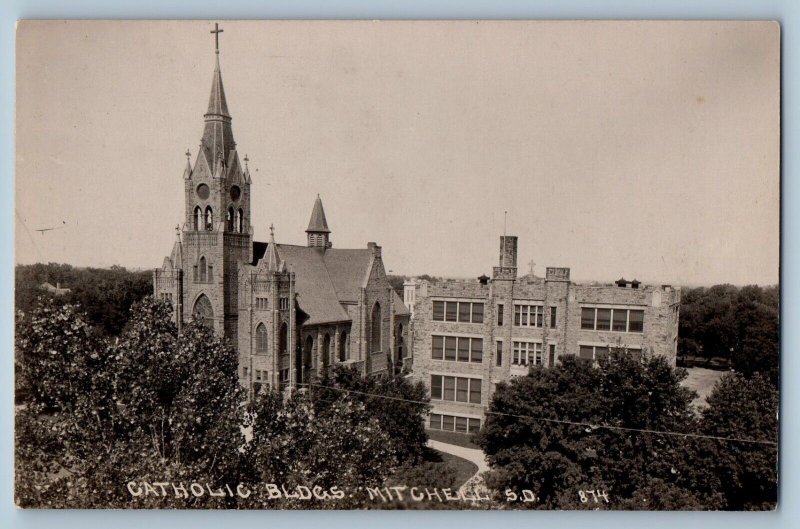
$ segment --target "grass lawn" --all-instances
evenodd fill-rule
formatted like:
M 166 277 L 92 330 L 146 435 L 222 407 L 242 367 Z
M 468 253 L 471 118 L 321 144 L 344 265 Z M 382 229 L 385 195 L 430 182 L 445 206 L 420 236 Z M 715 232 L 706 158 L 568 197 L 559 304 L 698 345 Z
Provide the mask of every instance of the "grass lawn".
M 426 429 L 426 432 L 429 438 L 434 440 L 467 448 L 476 449 L 481 449 L 471 441 L 473 435 L 469 434 L 450 432 L 439 430 Z
M 389 485 L 401 485 L 434 488 L 446 488 L 457 489 L 461 486 L 478 471 L 478 467 L 473 463 L 465 459 L 429 448 L 426 448 L 423 461 L 417 465 L 401 467 L 389 481 Z
M 714 370 L 703 368 L 687 368 L 688 376 L 682 383 L 683 386 L 696 391 L 699 397 L 692 402 L 696 406 L 705 407 L 707 398 L 710 394 L 716 382 L 727 371 Z

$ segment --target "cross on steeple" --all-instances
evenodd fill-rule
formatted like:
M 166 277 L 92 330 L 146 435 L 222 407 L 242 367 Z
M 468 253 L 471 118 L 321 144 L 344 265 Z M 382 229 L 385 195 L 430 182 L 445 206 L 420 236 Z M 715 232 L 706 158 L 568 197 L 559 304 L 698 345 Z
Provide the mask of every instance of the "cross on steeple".
M 535 264 L 536 264 L 534 260 L 532 260 L 528 262 L 528 263 L 530 267 L 530 275 L 534 275 L 534 270 Z
M 209 32 L 215 35 L 215 53 L 219 55 L 219 33 L 223 32 L 225 30 L 220 29 L 218 23 L 215 23 L 215 29 Z
M 274 236 L 274 226 L 275 225 L 271 224 L 269 230 L 270 228 L 270 237 L 273 238 Z

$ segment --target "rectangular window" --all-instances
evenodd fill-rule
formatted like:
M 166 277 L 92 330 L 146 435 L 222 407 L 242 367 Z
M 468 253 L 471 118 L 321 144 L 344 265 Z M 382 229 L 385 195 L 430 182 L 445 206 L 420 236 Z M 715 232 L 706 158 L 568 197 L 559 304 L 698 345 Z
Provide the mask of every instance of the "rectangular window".
M 629 323 L 628 332 L 635 332 L 639 333 L 643 332 L 644 310 L 629 310 Z
M 537 342 L 513 342 L 513 358 L 512 363 L 516 365 L 543 365 L 543 355 L 542 344 Z
M 472 318 L 471 323 L 483 323 L 484 319 L 484 303 L 472 303 Z
M 262 371 L 260 370 L 255 370 L 255 380 L 257 381 L 261 381 L 262 379 Z
M 601 330 L 606 331 L 611 330 L 611 309 L 603 308 L 596 308 L 597 313 L 596 330 Z
M 455 387 L 455 377 L 449 376 L 445 376 L 444 379 L 443 400 L 456 401 L 455 392 L 456 388 Z
M 500 303 L 497 307 L 497 325 L 499 326 L 503 326 L 504 314 L 504 305 Z
M 444 337 L 440 336 L 432 335 L 432 359 L 441 360 L 443 359 L 444 341 Z
M 483 343 L 483 339 L 479 338 L 470 338 L 471 346 L 471 350 L 470 361 L 476 363 L 482 363 Z
M 457 338 L 455 337 L 449 336 L 445 338 L 445 349 L 444 360 L 455 361 L 456 359 Z
M 470 338 L 458 338 L 458 361 L 469 362 L 470 358 Z
M 594 359 L 594 351 L 592 346 L 587 346 L 581 345 L 579 348 L 579 359 L 585 362 L 592 363 Z
M 443 377 L 440 375 L 431 375 L 431 399 L 437 399 L 442 400 L 442 381 Z
M 581 329 L 594 330 L 595 312 L 595 308 L 587 308 L 583 307 L 581 311 Z
M 449 431 L 453 431 L 461 433 L 474 433 L 480 430 L 480 419 L 448 415 L 436 414 L 431 413 L 430 416 L 429 427 L 432 429 Z
M 281 297 L 279 300 L 279 309 L 284 310 L 288 310 L 289 308 L 289 298 L 287 297 Z
M 467 427 L 468 421 L 466 417 L 455 417 L 455 431 L 462 433 L 467 433 L 468 428 Z
M 557 322 L 557 307 L 550 307 L 550 318 L 549 325 L 551 329 L 556 328 Z
M 468 433 L 474 433 L 479 431 L 480 429 L 480 420 L 478 419 L 472 418 L 468 418 Z
M 470 383 L 469 385 L 470 396 L 469 403 L 480 404 L 481 402 L 481 383 L 482 383 L 480 379 L 468 379 Z
M 444 321 L 444 301 L 433 301 L 433 320 L 438 321 Z
M 458 304 L 454 302 L 449 302 L 445 304 L 445 320 L 449 322 L 456 322 L 458 313 Z
M 481 363 L 483 350 L 483 339 L 479 338 L 448 336 L 432 335 L 431 346 L 431 358 L 435 360 Z
M 454 417 L 449 415 L 443 415 L 442 418 L 443 419 L 442 424 L 442 429 L 448 431 L 454 431 Z
M 290 373 L 289 369 L 282 369 L 280 372 L 280 381 L 283 382 L 288 382 Z
M 480 403 L 481 391 L 481 379 L 438 375 L 431 375 L 431 399 L 461 402 Z
M 470 322 L 470 318 L 471 304 L 469 303 L 462 302 L 458 304 L 458 322 Z
M 248 374 L 248 369 L 247 367 L 243 367 L 243 377 L 247 378 Z
M 612 330 L 619 332 L 626 332 L 627 328 L 627 319 L 628 311 L 625 309 L 613 309 L 613 317 Z
M 609 348 L 607 347 L 595 347 L 595 360 L 599 361 L 600 360 L 607 357 L 609 353 Z
M 548 365 L 550 367 L 554 367 L 555 365 L 555 355 L 556 345 L 554 344 L 549 344 Z
M 544 311 L 544 307 L 541 305 L 515 305 L 515 319 L 514 326 L 520 326 L 543 327 Z
M 503 342 L 501 341 L 497 341 L 496 344 L 496 363 L 497 367 L 502 366 L 503 358 Z
M 257 297 L 256 300 L 256 308 L 259 309 L 263 310 L 268 309 L 268 298 L 261 297 Z
M 461 402 L 468 402 L 469 392 L 470 379 L 458 377 L 456 379 L 456 401 Z

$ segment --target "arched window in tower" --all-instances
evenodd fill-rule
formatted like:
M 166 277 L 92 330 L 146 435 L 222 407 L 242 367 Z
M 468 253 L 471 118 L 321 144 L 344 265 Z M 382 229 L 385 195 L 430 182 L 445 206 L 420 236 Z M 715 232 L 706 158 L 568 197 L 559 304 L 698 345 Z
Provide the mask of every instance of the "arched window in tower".
M 260 322 L 256 329 L 256 352 L 262 354 L 267 353 L 268 349 L 268 335 L 266 326 Z
M 226 228 L 228 232 L 232 232 L 236 231 L 235 226 L 234 211 L 232 207 L 229 207 L 227 211 L 226 218 Z
M 381 309 L 380 305 L 377 301 L 372 309 L 371 318 L 371 344 L 370 351 L 374 353 L 382 351 L 382 332 Z
M 213 229 L 213 214 L 211 206 L 207 206 L 205 212 L 205 230 L 210 231 L 214 230 Z
M 345 362 L 349 357 L 349 346 L 348 331 L 342 331 L 339 338 L 339 362 Z
M 202 293 L 195 302 L 192 313 L 194 321 L 201 323 L 213 329 L 213 309 L 209 298 Z
M 197 205 L 194 210 L 193 221 L 193 227 L 194 231 L 200 231 L 203 227 L 203 218 L 202 209 Z
M 236 231 L 240 233 L 244 232 L 244 218 L 243 211 L 240 207 L 237 212 L 236 221 Z
M 198 268 L 199 282 L 203 282 L 207 281 L 207 263 L 205 257 L 201 257 L 199 261 Z

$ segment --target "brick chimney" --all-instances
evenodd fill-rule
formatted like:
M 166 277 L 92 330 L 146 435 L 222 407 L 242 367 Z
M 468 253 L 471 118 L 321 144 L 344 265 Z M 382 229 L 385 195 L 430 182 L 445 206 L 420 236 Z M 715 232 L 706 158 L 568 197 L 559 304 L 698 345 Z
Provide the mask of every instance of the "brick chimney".
M 518 236 L 510 236 L 502 235 L 500 239 L 499 266 L 493 268 L 493 279 L 515 279 L 517 275 L 517 248 Z

